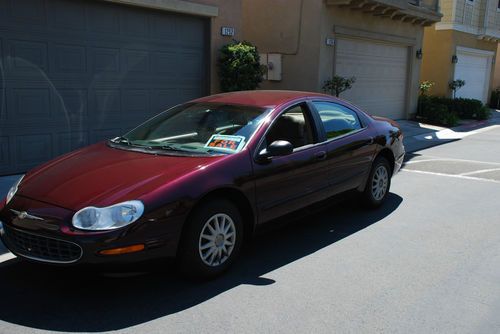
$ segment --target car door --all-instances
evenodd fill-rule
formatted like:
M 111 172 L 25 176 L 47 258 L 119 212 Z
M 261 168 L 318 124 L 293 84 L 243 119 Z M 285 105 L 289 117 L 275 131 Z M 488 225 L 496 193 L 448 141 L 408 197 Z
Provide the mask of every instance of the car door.
M 293 153 L 285 156 L 274 157 L 264 162 L 254 161 L 254 171 L 256 190 L 256 203 L 261 223 L 270 220 L 306 206 L 327 196 L 329 184 L 329 169 L 326 157 L 326 147 L 319 142 L 318 129 L 306 102 L 295 105 L 287 109 L 277 117 L 268 130 L 257 152 L 265 148 L 275 140 L 285 140 L 290 142 L 294 147 Z
M 364 124 L 356 111 L 341 104 L 329 101 L 312 101 L 312 105 L 320 120 L 322 127 L 319 131 L 323 131 L 326 140 L 325 145 L 330 171 L 331 195 L 357 188 L 363 184 L 370 170 L 372 161 L 376 150 L 374 143 L 373 132 L 368 126 L 368 124 Z

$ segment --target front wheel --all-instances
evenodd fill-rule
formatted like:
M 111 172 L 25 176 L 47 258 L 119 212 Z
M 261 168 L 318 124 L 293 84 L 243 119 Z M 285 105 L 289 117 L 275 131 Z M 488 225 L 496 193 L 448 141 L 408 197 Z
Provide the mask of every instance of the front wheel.
M 228 269 L 238 255 L 240 251 L 243 240 L 243 225 L 241 216 L 238 209 L 230 202 L 225 200 L 212 200 L 203 204 L 197 208 L 187 223 L 186 231 L 184 233 L 179 256 L 179 261 L 181 272 L 186 276 L 196 279 L 205 279 L 215 277 Z
M 382 157 L 378 157 L 374 162 L 367 181 L 363 194 L 364 203 L 367 207 L 371 208 L 375 208 L 379 207 L 383 203 L 387 196 L 389 192 L 391 181 L 391 169 L 389 163 L 386 159 Z

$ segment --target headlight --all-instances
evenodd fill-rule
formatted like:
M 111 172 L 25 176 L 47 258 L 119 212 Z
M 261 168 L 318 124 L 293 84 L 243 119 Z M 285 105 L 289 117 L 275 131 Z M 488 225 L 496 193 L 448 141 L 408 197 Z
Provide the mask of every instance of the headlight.
M 8 204 L 14 196 L 18 189 L 18 187 L 24 177 L 24 175 L 20 177 L 10 189 L 7 194 L 6 199 L 6 204 Z
M 102 208 L 92 207 L 87 207 L 80 210 L 73 216 L 72 223 L 75 228 L 86 230 L 111 230 L 120 228 L 128 225 L 134 222 L 140 218 L 144 211 L 144 206 L 142 202 L 137 200 L 133 200 Z

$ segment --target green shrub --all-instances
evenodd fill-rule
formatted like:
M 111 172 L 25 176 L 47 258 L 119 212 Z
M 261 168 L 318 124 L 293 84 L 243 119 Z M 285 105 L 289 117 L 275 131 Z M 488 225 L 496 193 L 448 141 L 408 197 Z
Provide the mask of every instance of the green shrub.
M 446 98 L 437 97 L 424 95 L 419 98 L 419 105 L 417 113 L 418 117 L 431 124 L 441 125 L 448 126 L 455 126 L 458 122 L 459 119 L 455 112 L 449 110 L 446 104 Z
M 421 96 L 419 99 L 419 111 L 418 115 L 422 116 L 422 112 L 424 112 L 428 109 L 432 110 L 434 105 L 445 105 L 449 112 L 463 119 L 474 119 L 481 120 L 489 118 L 491 114 L 490 110 L 483 105 L 481 101 L 475 99 L 459 98 L 454 99 L 445 97 L 433 96 Z
M 500 109 L 500 87 L 499 87 L 492 91 L 489 106 L 492 108 L 496 109 Z
M 427 94 L 435 84 L 434 82 L 430 81 L 424 81 L 420 83 L 420 94 L 423 95 L 427 95 Z
M 478 100 L 474 99 L 459 98 L 457 99 L 451 99 L 448 109 L 455 111 L 459 117 L 465 119 L 476 119 L 476 116 L 480 111 L 483 106 L 482 102 Z
M 490 118 L 491 116 L 491 109 L 486 106 L 482 106 L 480 110 L 478 110 L 475 116 L 475 119 L 481 120 L 485 120 Z
M 356 78 L 355 77 L 347 78 L 340 76 L 335 75 L 332 79 L 326 80 L 322 88 L 324 92 L 334 96 L 339 97 L 340 93 L 352 88 L 352 85 L 356 82 Z
M 449 88 L 452 90 L 453 94 L 453 98 L 457 97 L 456 96 L 456 91 L 458 90 L 465 85 L 466 82 L 465 81 L 460 79 L 458 79 L 451 81 L 449 84 Z
M 219 68 L 220 82 L 221 90 L 225 92 L 244 90 L 253 90 L 259 87 L 264 71 L 260 63 L 260 57 L 256 47 L 250 43 L 235 41 L 222 47 L 220 51 L 220 57 L 218 61 Z

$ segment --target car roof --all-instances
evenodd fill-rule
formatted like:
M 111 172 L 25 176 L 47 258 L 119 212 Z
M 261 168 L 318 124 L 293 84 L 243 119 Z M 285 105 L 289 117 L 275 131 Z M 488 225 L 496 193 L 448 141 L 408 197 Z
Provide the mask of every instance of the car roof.
M 242 91 L 219 94 L 208 96 L 194 100 L 193 102 L 208 102 L 212 103 L 235 104 L 247 105 L 270 108 L 280 105 L 287 102 L 302 98 L 313 97 L 323 97 L 332 98 L 332 96 L 318 93 L 286 90 L 256 90 L 252 91 Z

